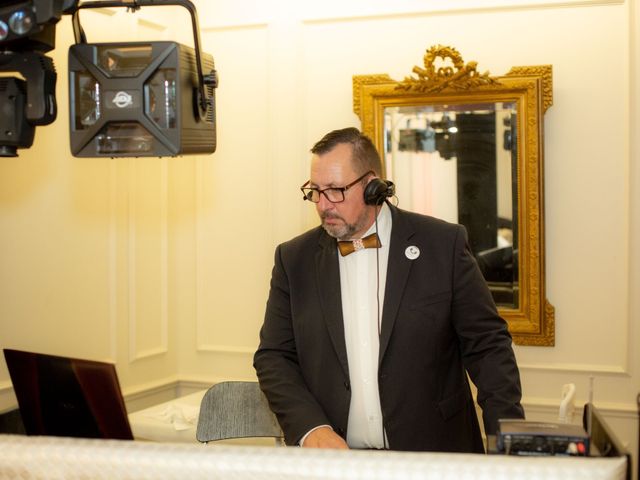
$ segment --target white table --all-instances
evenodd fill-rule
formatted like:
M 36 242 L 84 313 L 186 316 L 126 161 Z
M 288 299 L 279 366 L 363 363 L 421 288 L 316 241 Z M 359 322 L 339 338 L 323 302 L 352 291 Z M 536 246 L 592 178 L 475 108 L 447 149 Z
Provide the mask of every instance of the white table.
M 195 443 L 197 423 L 201 401 L 207 389 L 181 397 L 129 414 L 129 421 L 135 440 L 141 440 L 164 442 Z
M 498 455 L 359 451 L 264 447 L 217 446 L 209 447 L 203 445 L 52 437 L 31 437 L 16 435 L 0 435 L 0 478 L 27 480 L 57 479 L 72 480 L 100 479 L 109 480 L 221 479 L 226 480 L 498 480 L 624 480 L 626 471 L 625 457 L 600 458 L 558 457 L 522 457 Z

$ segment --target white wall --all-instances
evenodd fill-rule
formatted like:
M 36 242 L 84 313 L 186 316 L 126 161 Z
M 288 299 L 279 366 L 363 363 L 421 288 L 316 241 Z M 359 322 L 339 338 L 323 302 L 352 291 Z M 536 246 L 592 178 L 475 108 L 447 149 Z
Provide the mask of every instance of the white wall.
M 545 171 L 547 296 L 556 309 L 556 345 L 552 347 L 517 347 L 528 417 L 553 420 L 563 383 L 577 383 L 577 405 L 587 401 L 591 376 L 594 384 L 594 400 L 633 451 L 637 451 L 636 395 L 640 390 L 640 359 L 634 346 L 640 344 L 640 257 L 632 247 L 640 244 L 639 94 L 638 87 L 638 9 L 636 1 L 472 1 L 328 1 L 310 4 L 288 0 L 266 2 L 197 0 L 204 50 L 214 55 L 221 80 L 218 95 L 218 151 L 212 156 L 165 159 L 75 159 L 68 152 L 66 50 L 72 39 L 68 16 L 59 24 L 57 49 L 59 118 L 53 125 L 37 128 L 35 146 L 14 159 L 0 158 L 0 346 L 116 361 L 124 389 L 131 399 L 156 398 L 226 378 L 253 378 L 252 359 L 262 318 L 275 245 L 316 224 L 314 210 L 302 202 L 297 188 L 308 178 L 308 148 L 328 130 L 360 123 L 352 108 L 351 75 L 386 73 L 399 81 L 421 62 L 426 49 L 438 43 L 456 47 L 466 61 L 477 60 L 479 70 L 500 76 L 516 65 L 553 64 L 553 105 L 545 116 Z M 188 15 L 177 9 L 143 9 L 146 21 L 108 11 L 92 15 L 89 41 L 112 40 L 113 24 L 118 23 L 117 40 L 144 38 L 176 38 L 191 44 Z M 14 401 L 5 366 L 0 363 L 0 410 L 10 408 Z

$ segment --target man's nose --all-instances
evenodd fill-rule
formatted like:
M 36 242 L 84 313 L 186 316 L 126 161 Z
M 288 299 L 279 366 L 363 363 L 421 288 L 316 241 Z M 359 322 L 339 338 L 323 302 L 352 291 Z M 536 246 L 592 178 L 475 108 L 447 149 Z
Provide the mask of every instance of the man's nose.
M 321 192 L 317 206 L 320 211 L 325 211 L 333 208 L 334 204 L 328 200 L 325 194 Z

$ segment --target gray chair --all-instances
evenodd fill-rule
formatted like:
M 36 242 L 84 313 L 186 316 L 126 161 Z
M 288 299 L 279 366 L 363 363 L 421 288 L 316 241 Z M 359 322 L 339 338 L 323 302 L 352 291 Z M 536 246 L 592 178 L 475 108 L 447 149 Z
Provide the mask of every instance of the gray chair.
M 211 441 L 241 438 L 274 437 L 277 446 L 283 444 L 283 435 L 275 416 L 270 409 L 268 403 L 257 382 L 228 381 L 216 384 L 207 391 L 202 399 L 197 427 L 196 437 L 198 441 L 205 443 Z

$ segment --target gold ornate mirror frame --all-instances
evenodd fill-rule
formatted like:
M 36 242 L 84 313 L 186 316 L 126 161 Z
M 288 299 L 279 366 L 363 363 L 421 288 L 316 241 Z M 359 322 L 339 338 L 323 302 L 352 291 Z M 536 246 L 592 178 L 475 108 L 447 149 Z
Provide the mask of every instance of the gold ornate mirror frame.
M 554 308 L 545 298 L 544 213 L 543 202 L 543 115 L 552 104 L 552 70 L 551 65 L 514 67 L 506 75 L 494 77 L 487 72 L 479 74 L 476 61 L 466 63 L 454 48 L 438 45 L 428 49 L 424 57 L 424 67 L 414 67 L 415 77 L 407 77 L 402 81 L 395 81 L 386 74 L 353 76 L 353 106 L 362 123 L 362 129 L 375 143 L 383 159 L 383 171 L 389 179 L 395 181 L 389 164 L 398 150 L 425 151 L 424 147 L 416 147 L 416 135 L 421 134 L 417 142 L 421 145 L 432 141 L 426 150 L 443 160 L 441 151 L 434 148 L 433 138 L 451 140 L 446 130 L 431 127 L 437 124 L 455 125 L 455 119 L 470 118 L 474 121 L 486 113 L 486 106 L 493 111 L 492 120 L 496 126 L 496 112 L 508 104 L 509 110 L 503 122 L 508 125 L 509 145 L 512 209 L 512 254 L 513 272 L 511 293 L 513 301 L 504 305 L 498 304 L 500 314 L 505 318 L 516 344 L 546 346 L 555 345 Z M 389 119 L 399 111 L 413 113 L 402 117 L 405 124 L 423 115 L 439 115 L 441 120 L 435 121 L 433 116 L 423 122 L 420 129 L 394 129 Z M 465 158 L 474 157 L 474 143 L 464 146 Z M 457 126 L 453 131 L 459 139 L 466 138 Z M 498 145 L 498 127 L 497 126 L 492 140 Z M 409 142 L 394 138 L 408 134 Z M 399 190 L 401 202 L 403 190 Z

